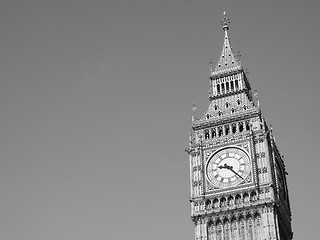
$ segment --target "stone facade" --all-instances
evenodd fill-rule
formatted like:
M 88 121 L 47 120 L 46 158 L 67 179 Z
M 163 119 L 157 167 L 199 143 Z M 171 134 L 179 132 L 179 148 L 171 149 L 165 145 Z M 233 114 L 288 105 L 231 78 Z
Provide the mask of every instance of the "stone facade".
M 189 134 L 189 146 L 186 150 L 189 156 L 190 169 L 191 215 L 195 230 L 195 240 L 258 240 L 273 239 L 290 240 L 293 236 L 291 225 L 291 215 L 286 178 L 286 172 L 283 158 L 276 145 L 272 132 L 272 128 L 267 125 L 261 111 L 257 97 L 252 95 L 251 87 L 241 63 L 233 54 L 228 33 L 229 27 L 229 21 L 225 14 L 222 23 L 224 34 L 224 42 L 222 52 L 216 67 L 211 69 L 210 78 L 209 105 L 208 109 L 201 118 L 192 117 L 192 128 Z M 196 109 L 194 105 L 194 113 Z

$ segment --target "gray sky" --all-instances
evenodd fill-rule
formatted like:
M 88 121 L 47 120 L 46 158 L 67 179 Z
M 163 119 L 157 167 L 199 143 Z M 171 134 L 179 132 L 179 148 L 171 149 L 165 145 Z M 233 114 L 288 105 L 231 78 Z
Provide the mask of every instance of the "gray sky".
M 279 149 L 284 154 L 287 168 L 295 239 L 317 239 L 319 208 L 317 203 L 319 178 L 319 89 L 320 21 L 318 1 L 154 1 L 42 0 L 17 1 L 2 0 L 0 6 L 0 142 L 0 239 L 10 240 L 133 239 L 194 239 L 193 225 L 190 219 L 188 158 L 183 148 L 187 147 L 188 131 L 191 126 L 192 102 L 197 103 L 199 113 L 203 113 L 208 104 L 209 74 L 209 58 L 218 61 L 223 42 L 223 33 L 220 22 L 224 10 L 231 20 L 230 31 L 231 42 L 235 52 L 240 51 L 242 62 L 249 71 L 249 79 L 254 89 L 257 89 L 265 117 L 273 127 Z

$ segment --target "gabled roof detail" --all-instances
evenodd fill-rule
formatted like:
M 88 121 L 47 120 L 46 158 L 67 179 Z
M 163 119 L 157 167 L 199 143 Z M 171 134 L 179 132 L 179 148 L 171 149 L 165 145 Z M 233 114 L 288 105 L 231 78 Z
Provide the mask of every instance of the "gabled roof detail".
M 221 22 L 222 22 L 223 29 L 225 34 L 223 47 L 220 58 L 214 70 L 212 69 L 211 75 L 213 76 L 235 71 L 241 69 L 242 69 L 242 67 L 241 63 L 235 56 L 232 51 L 232 48 L 230 43 L 230 39 L 228 35 L 229 25 L 228 27 L 229 20 L 230 19 L 226 17 L 226 13 L 224 11 L 224 16 Z

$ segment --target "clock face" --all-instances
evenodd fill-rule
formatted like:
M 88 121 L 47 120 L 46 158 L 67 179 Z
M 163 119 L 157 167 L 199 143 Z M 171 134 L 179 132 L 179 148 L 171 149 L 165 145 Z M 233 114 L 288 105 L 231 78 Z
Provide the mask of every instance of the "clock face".
M 247 178 L 251 170 L 250 163 L 250 159 L 248 154 L 243 150 L 237 147 L 229 147 L 219 150 L 212 155 L 211 155 L 207 164 L 206 171 L 207 177 L 210 182 L 216 187 L 221 188 L 227 188 L 235 186 L 239 184 Z

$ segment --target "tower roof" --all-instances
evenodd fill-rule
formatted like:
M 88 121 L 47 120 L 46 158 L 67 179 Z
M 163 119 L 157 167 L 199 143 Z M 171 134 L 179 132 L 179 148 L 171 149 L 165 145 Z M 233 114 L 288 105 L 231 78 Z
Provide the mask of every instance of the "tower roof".
M 222 20 L 221 21 L 225 35 L 224 33 L 224 42 L 220 58 L 215 68 L 213 69 L 212 70 L 211 75 L 213 76 L 235 71 L 241 69 L 242 69 L 242 67 L 241 62 L 237 59 L 232 51 L 232 49 L 229 36 L 228 37 L 229 23 L 229 18 L 227 18 L 226 14 L 224 11 L 224 16 Z

